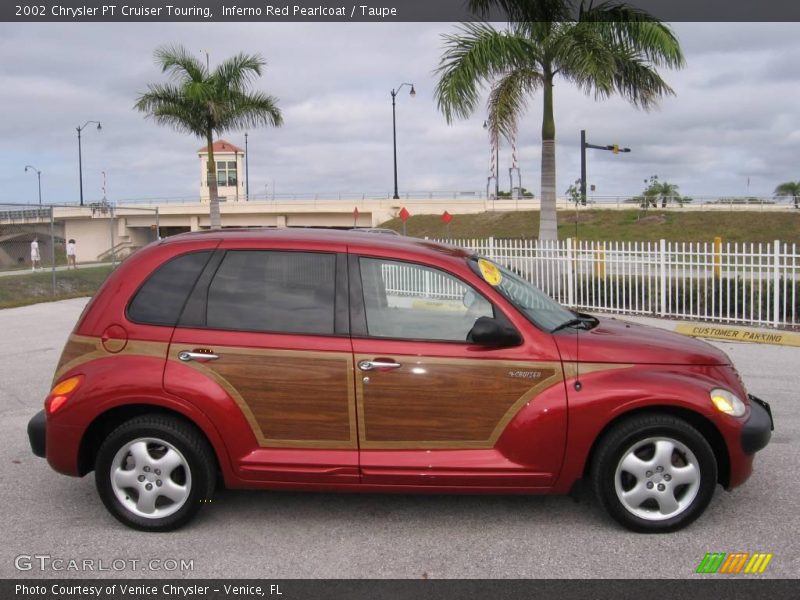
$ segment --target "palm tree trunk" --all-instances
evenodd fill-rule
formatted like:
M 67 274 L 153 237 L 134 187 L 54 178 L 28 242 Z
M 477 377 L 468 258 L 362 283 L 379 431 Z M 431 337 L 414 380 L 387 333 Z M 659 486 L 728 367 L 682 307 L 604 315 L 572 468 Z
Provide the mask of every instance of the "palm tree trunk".
M 207 171 L 207 181 L 209 188 L 210 218 L 210 229 L 221 229 L 221 222 L 218 192 L 218 185 L 216 173 L 216 169 L 213 151 L 213 132 L 207 133 L 207 148 L 208 152 Z
M 556 183 L 555 126 L 553 108 L 553 75 L 551 69 L 547 68 L 544 71 L 543 104 L 542 141 L 541 160 L 541 200 L 539 240 L 557 240 Z

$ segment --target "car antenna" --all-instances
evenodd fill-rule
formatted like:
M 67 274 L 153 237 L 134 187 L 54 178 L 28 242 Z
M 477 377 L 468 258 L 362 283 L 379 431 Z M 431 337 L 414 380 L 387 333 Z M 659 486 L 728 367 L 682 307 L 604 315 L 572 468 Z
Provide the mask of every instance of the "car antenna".
M 578 265 L 577 255 L 579 236 L 579 213 L 578 204 L 576 201 L 575 206 L 575 255 L 576 259 L 573 265 L 573 288 L 577 293 L 578 287 L 577 267 Z M 576 326 L 576 344 L 575 367 L 575 376 L 574 389 L 581 392 L 582 386 L 580 379 L 579 369 L 580 328 Z M 581 201 L 585 203 L 585 195 L 583 192 L 583 180 L 582 185 Z

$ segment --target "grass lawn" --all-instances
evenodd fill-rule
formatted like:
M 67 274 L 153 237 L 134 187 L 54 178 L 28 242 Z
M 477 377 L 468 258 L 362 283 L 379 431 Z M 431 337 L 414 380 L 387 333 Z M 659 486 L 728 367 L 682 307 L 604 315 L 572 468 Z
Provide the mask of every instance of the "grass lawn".
M 580 239 L 595 241 L 653 241 L 660 240 L 694 242 L 713 241 L 715 236 L 720 236 L 724 242 L 770 242 L 776 239 L 791 243 L 800 243 L 800 211 L 774 213 L 753 211 L 660 211 L 652 208 L 646 213 L 637 209 L 625 210 L 603 210 L 592 209 L 579 211 L 577 235 Z M 421 237 L 463 239 L 495 237 L 500 238 L 534 238 L 538 235 L 539 211 L 521 211 L 517 212 L 487 212 L 470 215 L 454 215 L 448 231 L 438 215 L 415 215 L 408 219 L 406 228 L 408 236 Z M 572 211 L 558 211 L 559 239 L 576 238 L 576 213 Z M 403 227 L 399 217 L 379 225 L 402 232 Z
M 74 270 L 56 272 L 56 295 L 53 294 L 52 281 L 52 272 L 48 270 L 34 273 L 28 271 L 17 274 L 0 277 L 0 308 L 7 308 L 21 306 L 43 302 L 93 295 L 112 270 L 110 265 L 100 267 L 87 267 Z

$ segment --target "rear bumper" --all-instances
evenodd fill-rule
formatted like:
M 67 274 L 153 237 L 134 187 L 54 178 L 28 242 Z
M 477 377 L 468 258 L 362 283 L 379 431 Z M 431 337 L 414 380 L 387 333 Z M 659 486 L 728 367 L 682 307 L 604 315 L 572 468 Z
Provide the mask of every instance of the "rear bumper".
M 752 395 L 748 395 L 750 402 L 750 416 L 743 426 L 741 434 L 741 445 L 742 449 L 746 454 L 750 455 L 754 454 L 765 447 L 769 442 L 774 425 L 771 409 L 768 403 Z
M 32 417 L 29 422 L 27 427 L 27 431 L 32 451 L 34 455 L 44 458 L 46 455 L 46 416 L 44 410 L 41 410 Z

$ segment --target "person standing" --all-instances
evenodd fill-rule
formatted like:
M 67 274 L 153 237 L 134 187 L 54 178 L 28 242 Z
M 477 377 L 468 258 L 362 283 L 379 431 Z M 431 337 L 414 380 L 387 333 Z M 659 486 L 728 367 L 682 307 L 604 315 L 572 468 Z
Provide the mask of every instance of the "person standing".
M 38 238 L 34 238 L 34 239 L 31 243 L 30 247 L 32 267 L 32 271 L 35 272 L 37 266 L 41 267 L 40 262 L 40 253 L 39 249 Z
M 76 243 L 74 239 L 69 239 L 66 246 L 67 268 L 69 270 L 71 266 L 73 269 L 77 269 L 76 260 Z

